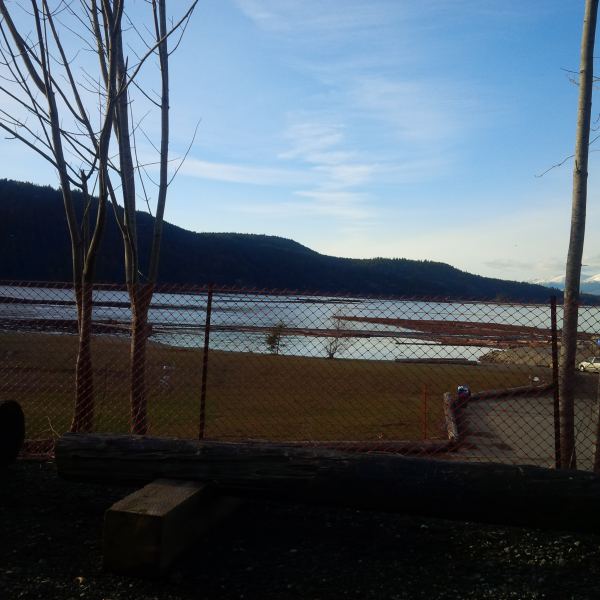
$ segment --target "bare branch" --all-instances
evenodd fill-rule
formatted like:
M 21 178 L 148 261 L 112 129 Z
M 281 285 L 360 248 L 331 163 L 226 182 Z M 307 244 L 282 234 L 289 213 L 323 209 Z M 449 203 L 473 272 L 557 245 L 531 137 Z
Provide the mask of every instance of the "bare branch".
M 198 120 L 195 127 L 193 135 L 187 148 L 184 154 L 175 171 L 169 180 L 167 186 L 170 186 L 173 181 L 176 177 L 179 171 L 185 162 L 194 143 L 201 120 Z
M 135 164 L 139 166 L 139 160 L 137 152 L 136 134 L 136 130 L 139 125 L 140 124 L 136 124 L 132 129 L 131 135 L 132 143 L 135 159 Z M 152 214 L 148 197 L 145 186 L 144 178 L 140 177 L 139 179 L 141 184 L 143 193 L 143 197 L 145 201 L 148 208 L 148 213 Z M 133 123 L 134 117 L 130 106 L 130 110 L 131 112 L 130 117 Z
M 53 166 L 58 170 L 58 166 L 54 159 L 48 154 L 44 152 L 35 144 L 19 134 L 16 130 L 12 129 L 1 121 L 0 122 L 0 127 L 10 134 L 10 136 L 22 142 L 41 156 Z M 40 138 L 36 138 L 36 141 L 40 141 Z
M 571 154 L 558 163 L 553 165 L 541 173 L 534 176 L 537 178 L 543 177 L 547 173 L 554 169 L 562 166 L 569 160 L 574 157 L 574 154 Z M 589 142 L 588 147 L 592 146 L 600 138 L 600 134 L 596 136 Z
M 0 13 L 7 24 L 16 46 L 27 69 L 35 84 L 42 93 L 46 94 L 45 84 L 33 65 L 30 57 L 34 54 L 18 32 L 10 14 L 6 7 L 4 0 L 0 0 Z
M 156 50 L 160 45 L 160 44 L 164 42 L 188 20 L 190 19 L 198 0 L 194 0 L 192 4 L 181 19 L 169 31 L 164 33 L 163 37 L 155 42 L 153 46 L 149 48 L 140 61 L 133 69 L 133 73 L 128 78 L 124 85 L 124 88 L 119 92 L 122 93 L 127 88 L 136 77 L 145 62 Z

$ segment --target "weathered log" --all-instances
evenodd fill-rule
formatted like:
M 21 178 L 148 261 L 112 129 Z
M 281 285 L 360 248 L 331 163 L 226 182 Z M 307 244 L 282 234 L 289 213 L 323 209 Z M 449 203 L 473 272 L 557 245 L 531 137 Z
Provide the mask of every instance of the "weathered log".
M 510 388 L 493 390 L 487 390 L 478 392 L 471 395 L 470 400 L 480 400 L 493 399 L 507 397 L 517 397 L 541 395 L 553 390 L 555 384 L 551 383 L 544 384 L 522 386 Z
M 382 439 L 376 440 L 350 441 L 346 440 L 334 441 L 324 441 L 306 440 L 277 442 L 286 447 L 321 448 L 345 452 L 382 452 L 406 455 L 430 456 L 450 453 L 455 451 L 457 445 L 454 441 L 430 439 L 426 440 L 393 440 Z M 270 443 L 266 439 L 248 439 L 247 442 L 258 443 Z
M 443 398 L 443 406 L 445 419 L 448 438 L 451 442 L 455 443 L 459 441 L 460 435 L 456 412 L 455 401 L 452 395 L 448 392 L 445 392 Z
M 25 419 L 24 414 L 20 406 L 16 401 L 9 400 L 0 402 L 0 468 L 4 468 L 14 461 L 22 447 L 25 434 Z
M 84 481 L 133 484 L 144 483 L 163 477 L 212 483 L 223 494 L 316 503 L 332 504 L 444 518 L 570 530 L 600 531 L 600 477 L 591 473 L 558 471 L 538 467 L 440 461 L 376 453 L 350 454 L 321 449 L 295 448 L 273 444 L 228 443 L 114 435 L 66 434 L 56 444 L 57 471 L 64 477 Z

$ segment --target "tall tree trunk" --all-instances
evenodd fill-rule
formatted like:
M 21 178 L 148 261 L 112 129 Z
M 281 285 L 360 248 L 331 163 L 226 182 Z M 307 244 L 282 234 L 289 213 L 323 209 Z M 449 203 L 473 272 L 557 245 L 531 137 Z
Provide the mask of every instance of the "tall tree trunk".
M 159 186 L 148 274 L 149 282 L 156 283 L 158 276 L 160 254 L 163 224 L 168 185 L 169 141 L 170 124 L 169 119 L 170 94 L 169 89 L 169 69 L 168 50 L 166 37 L 167 33 L 166 5 L 165 0 L 159 0 L 157 12 L 155 8 L 156 35 L 157 41 L 162 39 L 158 47 L 161 78 L 161 133 Z
M 91 389 L 89 383 L 89 375 L 83 375 L 86 370 L 92 371 L 92 361 L 90 344 L 85 342 L 91 335 L 91 322 L 89 324 L 90 333 L 84 333 L 86 318 L 84 312 L 85 296 L 82 273 L 83 269 L 82 264 L 83 246 L 76 247 L 72 237 L 73 281 L 73 289 L 76 303 L 78 335 L 78 348 L 75 369 L 75 394 L 72 420 L 70 428 L 70 432 L 92 431 L 84 427 L 85 420 L 84 415 L 87 410 L 89 400 L 85 397 L 84 390 Z M 91 320 L 91 305 L 89 311 Z
M 585 229 L 589 144 L 593 75 L 593 56 L 598 5 L 598 0 L 586 0 L 581 49 L 578 113 L 574 162 L 571 225 L 570 240 L 567 261 L 564 297 L 562 341 L 560 363 L 560 415 L 561 445 L 561 468 L 576 469 L 575 431 L 574 426 L 574 393 L 580 280 Z
M 131 327 L 130 377 L 131 433 L 145 435 L 148 430 L 146 380 L 145 382 L 147 342 L 151 327 L 148 321 L 148 313 L 158 274 L 163 223 L 168 183 L 169 113 L 169 85 L 166 4 L 166 0 L 154 0 L 152 4 L 155 23 L 155 30 L 161 75 L 161 129 L 159 189 L 147 278 L 145 283 L 140 283 L 138 275 L 137 235 L 135 217 L 135 184 L 127 106 L 125 94 L 117 104 L 117 128 L 120 147 L 123 190 L 125 202 L 125 223 L 128 239 L 125 239 L 125 260 L 127 281 L 131 303 L 132 318 Z M 120 45 L 118 59 L 121 71 L 125 74 L 127 69 L 122 56 L 122 45 Z
M 70 430 L 74 432 L 89 432 L 93 430 L 94 416 L 94 393 L 93 370 L 91 347 L 93 311 L 93 285 L 98 248 L 103 232 L 106 218 L 107 186 L 106 168 L 103 161 L 101 168 L 99 180 L 99 193 L 95 227 L 89 245 L 84 244 L 85 259 L 79 282 L 75 285 L 78 310 L 79 343 L 76 367 L 76 393 L 74 415 Z M 82 178 L 84 197 L 88 206 L 90 202 L 86 179 Z
M 93 369 L 91 351 L 92 305 L 93 283 L 85 283 L 77 285 L 82 304 L 79 331 L 79 343 L 76 367 L 76 392 L 74 414 L 70 430 L 74 432 L 91 432 L 93 428 L 94 408 Z
M 146 369 L 146 362 L 147 342 L 149 335 L 148 313 L 154 286 L 150 284 L 137 284 L 130 288 L 132 318 L 131 343 L 130 350 L 130 395 L 131 417 L 131 430 L 133 434 L 144 435 L 148 432 L 147 398 L 145 373 Z

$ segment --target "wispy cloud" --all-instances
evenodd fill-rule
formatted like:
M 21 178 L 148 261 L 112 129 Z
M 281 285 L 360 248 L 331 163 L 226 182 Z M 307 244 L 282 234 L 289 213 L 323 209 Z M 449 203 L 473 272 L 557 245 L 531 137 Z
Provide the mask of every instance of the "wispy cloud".
M 515 259 L 501 258 L 497 258 L 482 262 L 485 266 L 491 269 L 501 271 L 506 271 L 521 270 L 525 271 L 536 272 L 537 263 L 534 261 L 524 261 Z
M 434 141 L 438 144 L 447 141 L 459 132 L 463 134 L 477 107 L 477 102 L 470 93 L 465 93 L 465 85 L 459 90 L 456 83 L 447 82 L 440 79 L 425 80 L 392 78 L 379 76 L 366 76 L 350 83 L 348 92 L 351 104 L 368 118 L 384 122 L 393 128 L 399 138 L 408 143 L 430 143 Z
M 236 211 L 250 215 L 257 215 L 272 218 L 278 218 L 291 219 L 295 218 L 310 219 L 317 217 L 330 218 L 340 221 L 345 228 L 347 223 L 355 223 L 355 229 L 362 231 L 370 215 L 367 209 L 358 202 L 359 198 L 349 193 L 343 198 L 341 194 L 336 199 L 314 196 L 306 196 L 300 191 L 293 199 L 280 202 L 257 202 L 241 203 L 236 206 Z M 306 202 L 306 198 L 310 198 L 310 202 Z
M 408 63 L 418 66 L 424 60 L 423 43 L 415 31 L 439 26 L 426 16 L 437 12 L 444 3 L 437 0 L 400 4 L 395 0 L 333 0 L 326 2 L 319 0 L 235 0 L 238 7 L 257 27 L 279 40 L 286 56 L 302 57 L 300 62 L 292 61 L 292 67 L 313 79 L 319 91 L 302 110 L 289 111 L 290 123 L 283 137 L 290 146 L 277 154 L 279 159 L 311 175 L 303 184 L 292 189 L 292 194 L 321 212 L 326 205 L 340 218 L 357 219 L 367 214 L 376 219 L 377 195 L 372 186 L 383 183 L 395 184 L 412 183 L 444 175 L 455 161 L 456 153 L 452 148 L 460 134 L 463 138 L 475 120 L 478 92 L 466 81 L 444 80 L 442 76 L 421 77 L 419 70 L 405 68 Z M 473 0 L 457 0 L 460 10 L 478 3 Z M 436 53 L 429 43 L 425 53 Z
M 263 166 L 204 161 L 188 157 L 181 170 L 180 174 L 219 182 L 283 188 L 280 202 L 239 206 L 240 210 L 247 213 L 277 215 L 328 216 L 340 219 L 364 219 L 368 217 L 368 211 L 364 205 L 368 195 L 355 189 L 369 181 L 375 167 L 368 164 L 348 162 L 354 153 L 336 150 L 335 145 L 343 139 L 343 135 L 332 135 L 330 127 L 306 124 L 293 129 L 298 135 L 294 136 L 295 143 L 289 151 L 281 154 L 280 160 L 289 163 L 289 167 L 274 168 Z
M 302 30 L 318 31 L 322 33 L 355 31 L 401 23 L 406 23 L 415 28 L 415 22 L 421 22 L 423 27 L 432 28 L 454 19 L 460 21 L 470 17 L 481 16 L 492 18 L 516 18 L 533 16 L 541 8 L 536 6 L 535 10 L 521 2 L 507 1 L 499 3 L 495 0 L 417 0 L 411 2 L 406 0 L 401 3 L 396 0 L 331 0 L 325 2 L 319 0 L 234 0 L 240 10 L 257 25 L 266 30 L 275 32 L 296 33 Z M 545 6 L 544 11 L 553 9 Z
M 344 0 L 342 8 L 341 3 L 329 2 L 325 3 L 320 0 L 304 0 L 300 2 L 296 0 L 235 0 L 238 6 L 244 14 L 259 26 L 267 30 L 278 32 L 297 32 L 302 29 L 322 32 L 346 31 L 374 27 L 385 22 L 385 17 L 389 12 L 386 7 L 387 3 L 376 0 L 369 2 L 354 0 Z
M 348 158 L 347 154 L 333 151 L 332 149 L 343 141 L 343 125 L 336 123 L 329 123 L 307 120 L 292 122 L 284 134 L 284 138 L 289 142 L 291 147 L 286 151 L 280 154 L 280 158 L 287 159 L 298 159 L 315 162 L 331 159 L 335 162 L 339 162 Z
M 300 191 L 296 192 L 297 197 L 306 198 L 313 200 L 310 206 L 310 210 L 316 214 L 327 215 L 349 220 L 365 219 L 372 215 L 372 209 L 370 212 L 364 204 L 367 195 L 359 192 L 345 191 L 329 191 L 322 188 L 314 191 Z
M 324 163 L 315 165 L 315 170 L 322 173 L 326 178 L 326 187 L 335 189 L 360 186 L 369 182 L 377 169 L 377 166 L 373 164 L 355 163 L 350 162 L 346 163 L 330 164 L 325 156 Z
M 377 168 L 376 164 L 361 159 L 357 152 L 348 147 L 345 138 L 345 127 L 338 122 L 325 119 L 312 119 L 306 117 L 293 119 L 284 137 L 290 142 L 290 149 L 280 154 L 280 159 L 297 163 L 316 175 L 316 181 L 308 188 L 304 186 L 295 190 L 294 195 L 298 198 L 304 199 L 316 214 L 325 214 L 344 219 L 365 219 L 368 215 L 367 205 L 369 197 L 361 188 L 370 182 Z
M 266 186 L 289 185 L 295 185 L 307 181 L 307 172 L 298 170 L 234 164 L 204 161 L 191 158 L 187 158 L 181 170 L 182 174 L 199 178 L 223 182 Z

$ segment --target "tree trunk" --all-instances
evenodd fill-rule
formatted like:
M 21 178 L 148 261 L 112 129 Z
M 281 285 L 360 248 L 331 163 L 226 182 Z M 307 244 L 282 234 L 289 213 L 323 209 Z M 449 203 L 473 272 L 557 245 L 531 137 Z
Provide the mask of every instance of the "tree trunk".
M 133 292 L 130 292 L 132 314 L 131 369 L 131 432 L 137 434 L 145 434 L 148 430 L 146 385 L 145 378 L 147 342 L 149 335 L 148 312 L 158 275 L 163 222 L 168 183 L 169 113 L 169 82 L 167 38 L 168 34 L 165 0 L 158 0 L 157 4 L 153 4 L 156 39 L 159 57 L 161 76 L 161 125 L 160 170 L 157 204 L 147 278 L 144 284 L 138 283 L 138 268 L 137 237 L 135 203 L 135 171 L 131 151 L 131 133 L 129 127 L 127 94 L 123 94 L 117 102 L 118 125 L 116 129 L 119 140 L 126 229 L 129 239 L 124 239 L 125 247 L 125 263 L 128 283 Z M 123 51 L 121 39 L 119 35 L 118 54 L 119 70 L 124 78 L 128 71 L 122 55 Z
M 560 363 L 560 429 L 561 467 L 567 469 L 576 469 L 575 433 L 574 428 L 574 393 L 577 341 L 578 311 L 581 269 L 585 230 L 589 142 L 593 75 L 593 58 L 598 0 L 586 0 L 581 49 L 578 114 L 574 162 L 571 225 L 570 240 L 567 261 L 564 296 L 562 341 Z
M 539 467 L 438 461 L 377 453 L 350 454 L 323 449 L 295 448 L 275 444 L 213 442 L 129 436 L 66 434 L 56 444 L 56 458 L 59 475 L 70 479 L 128 485 L 147 483 L 157 478 L 194 480 L 213 484 L 224 494 L 301 502 L 341 505 L 443 518 L 587 531 L 600 531 L 600 477 L 590 473 L 557 471 Z
M 89 283 L 80 284 L 82 306 L 79 327 L 78 352 L 76 366 L 76 392 L 74 414 L 70 430 L 74 432 L 91 432 L 93 427 L 94 407 L 93 368 L 92 364 L 91 347 L 92 319 L 92 299 L 93 285 Z
M 168 178 L 169 150 L 169 133 L 170 129 L 169 116 L 170 103 L 169 82 L 169 57 L 167 41 L 167 32 L 168 34 L 165 0 L 158 0 L 158 14 L 155 13 L 157 28 L 156 34 L 158 45 L 159 58 L 161 75 L 161 135 L 160 158 L 160 169 L 158 195 L 148 273 L 148 280 L 154 284 L 157 280 L 158 274 L 163 224 L 167 193 L 169 183 Z
M 146 382 L 145 378 L 147 342 L 149 335 L 148 313 L 154 287 L 150 284 L 136 284 L 130 291 L 130 296 L 132 300 L 132 327 L 130 353 L 130 395 L 131 417 L 131 430 L 133 434 L 146 435 L 148 428 Z
M 78 311 L 79 347 L 76 368 L 76 394 L 74 415 L 70 431 L 79 431 L 88 432 L 93 430 L 94 410 L 94 399 L 93 368 L 91 350 L 91 346 L 93 311 L 93 285 L 98 248 L 104 229 L 106 212 L 107 194 L 105 164 L 105 155 L 101 153 L 98 206 L 94 231 L 88 245 L 84 239 L 83 250 L 85 257 L 79 283 L 75 285 Z M 83 192 L 89 209 L 90 200 L 87 188 L 87 181 L 83 179 Z M 87 221 L 89 214 L 85 214 L 83 218 Z M 108 151 L 107 144 L 104 152 Z

